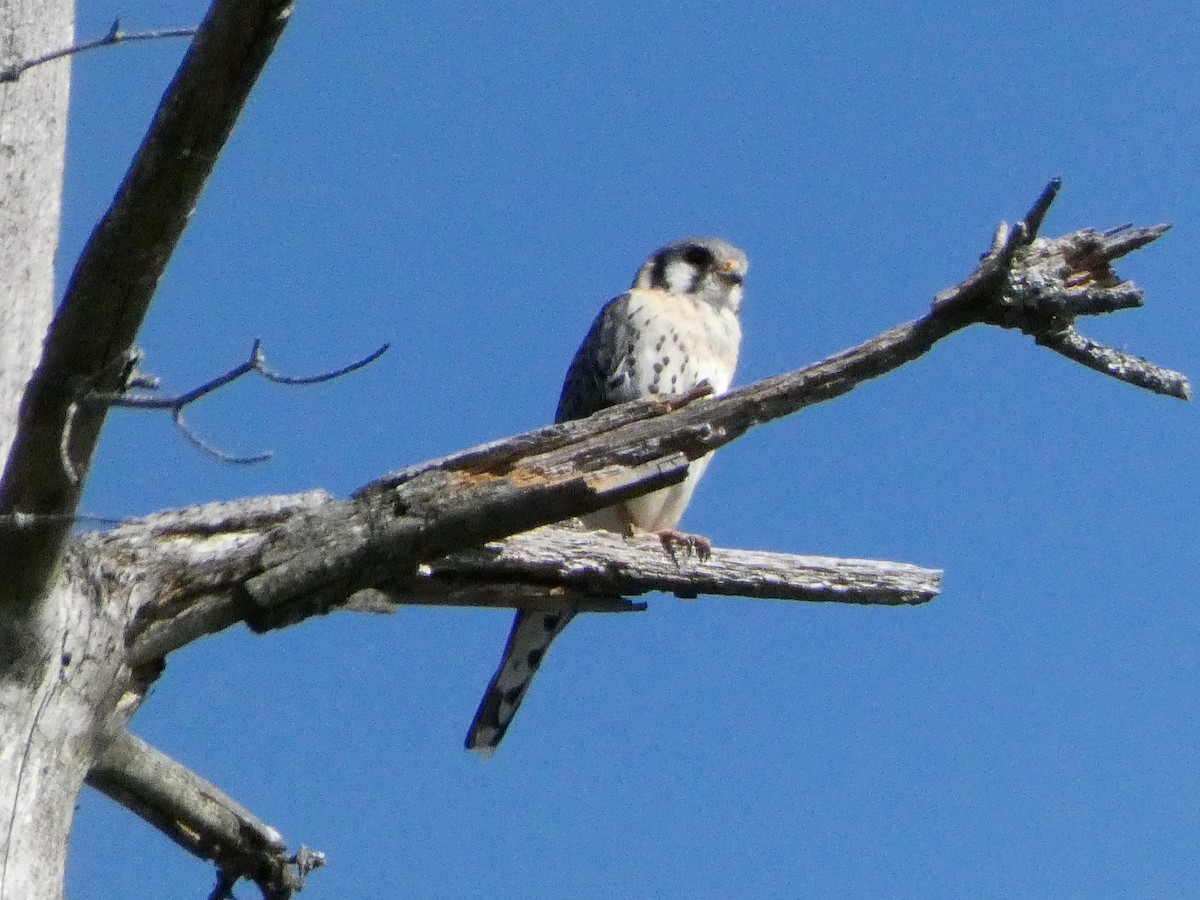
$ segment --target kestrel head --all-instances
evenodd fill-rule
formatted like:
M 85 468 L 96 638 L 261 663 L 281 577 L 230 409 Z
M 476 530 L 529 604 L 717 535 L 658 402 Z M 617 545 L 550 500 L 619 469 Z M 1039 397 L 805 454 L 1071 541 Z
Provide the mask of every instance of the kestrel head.
M 745 253 L 722 239 L 709 237 L 694 237 L 680 240 L 657 250 L 643 265 L 633 283 L 634 288 L 663 290 L 671 293 L 698 297 L 718 308 L 728 308 L 735 313 L 739 311 L 743 291 L 742 284 L 748 268 L 748 261 Z

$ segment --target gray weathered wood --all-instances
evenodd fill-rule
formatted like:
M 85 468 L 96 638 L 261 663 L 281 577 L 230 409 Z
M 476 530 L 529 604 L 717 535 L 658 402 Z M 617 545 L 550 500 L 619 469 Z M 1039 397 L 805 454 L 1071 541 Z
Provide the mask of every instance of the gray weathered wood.
M 0 83 L 0 222 L 0 467 L 6 463 L 16 434 L 17 414 L 27 384 L 41 356 L 42 343 L 54 309 L 54 259 L 58 243 L 69 88 L 70 64 L 63 60 L 30 72 L 20 83 Z M 65 46 L 72 38 L 74 9 L 71 0 L 0 0 L 0 22 L 4 22 L 4 40 L 0 44 L 0 70 L 49 47 Z
M 144 601 L 130 632 L 129 661 L 135 667 L 156 664 L 164 655 L 197 639 L 243 621 L 258 629 L 278 627 L 339 608 L 380 611 L 402 604 L 423 604 L 530 608 L 559 601 L 567 590 L 581 610 L 622 611 L 633 609 L 626 599 L 656 590 L 692 598 L 699 594 L 876 605 L 925 603 L 938 593 L 940 572 L 901 563 L 827 558 L 716 548 L 707 560 L 668 554 L 654 537 L 627 538 L 565 525 L 539 529 L 400 568 L 376 562 L 349 574 L 336 588 L 325 578 L 327 570 L 303 562 L 297 569 L 312 575 L 312 581 L 292 580 L 287 604 L 257 604 L 247 594 L 280 536 L 296 530 L 311 536 L 317 556 L 343 533 L 359 536 L 374 529 L 392 530 L 376 510 L 357 509 L 359 501 L 340 501 L 317 493 L 208 505 L 134 521 L 107 533 L 79 537 L 79 553 L 142 572 Z
M 109 721 L 125 722 L 137 704 L 127 700 L 120 713 L 128 678 L 124 676 L 124 634 L 129 612 L 115 583 L 109 600 L 102 595 L 98 573 L 87 558 L 71 557 L 65 560 L 58 580 L 42 601 L 37 625 L 20 651 L 5 658 L 0 683 L 0 810 L 0 899 L 5 900 L 61 900 L 68 837 L 80 788 L 95 759 L 98 728 Z
M 62 661 L 69 656 L 87 670 L 88 655 L 104 644 L 103 626 L 95 631 L 77 627 L 92 618 L 88 600 L 64 586 L 45 603 L 42 619 L 13 618 L 0 606 L 0 899 L 58 900 L 62 893 L 65 850 L 78 791 L 91 761 L 87 742 L 94 710 L 105 705 L 94 683 L 70 697 L 61 676 L 72 669 Z M 0 454 L 0 467 L 8 466 L 27 384 L 40 359 L 43 339 L 54 308 L 54 257 L 58 245 L 70 69 L 69 62 L 59 61 L 30 72 L 18 83 L 0 83 Z M 0 43 L 0 68 L 72 40 L 74 8 L 70 0 L 0 0 L 3 39 Z
M 103 597 L 100 610 L 109 610 L 104 684 L 125 685 L 122 702 L 97 703 L 97 709 L 113 708 L 105 727 L 119 730 L 89 775 L 91 783 L 151 822 L 195 855 L 214 860 L 225 875 L 284 885 L 270 896 L 290 896 L 292 882 L 303 874 L 304 861 L 286 855 L 281 838 L 230 798 L 119 729 L 161 671 L 162 656 L 195 639 L 245 620 L 255 628 L 277 627 L 338 608 L 380 612 L 415 603 L 525 607 L 568 601 L 581 610 L 626 611 L 644 608 L 624 598 L 656 589 L 693 597 L 697 592 L 797 600 L 890 604 L 920 603 L 935 596 L 941 573 L 909 565 L 715 549 L 708 560 L 670 556 L 657 539 L 588 532 L 575 525 L 547 527 L 419 564 L 413 569 L 373 568 L 374 579 L 356 578 L 334 596 L 325 581 L 313 582 L 314 596 L 299 595 L 286 605 L 265 610 L 248 599 L 245 589 L 275 541 L 293 525 L 318 536 L 364 528 L 363 509 L 377 516 L 374 496 L 341 502 L 316 490 L 305 494 L 258 498 L 171 511 L 126 523 L 108 532 L 84 534 L 73 540 L 68 557 L 78 565 L 67 583 Z M 126 620 L 133 624 L 122 633 L 115 627 Z
M 260 820 L 210 782 L 202 778 L 130 734 L 122 733 L 110 742 L 87 778 L 89 784 L 137 813 L 193 855 L 214 861 L 221 872 L 254 880 L 268 893 L 274 885 L 286 886 L 291 876 L 286 846 L 278 831 Z
M 617 594 L 628 598 L 656 590 L 687 598 L 705 595 L 870 605 L 909 605 L 927 602 L 938 594 L 941 572 L 908 564 L 871 560 L 843 559 L 745 550 L 714 548 L 707 560 L 684 554 L 669 555 L 655 536 L 623 537 L 612 534 L 559 526 L 542 528 L 441 558 L 422 568 L 421 577 L 428 580 L 497 581 L 501 579 L 522 579 L 538 584 L 558 584 L 592 592 Z

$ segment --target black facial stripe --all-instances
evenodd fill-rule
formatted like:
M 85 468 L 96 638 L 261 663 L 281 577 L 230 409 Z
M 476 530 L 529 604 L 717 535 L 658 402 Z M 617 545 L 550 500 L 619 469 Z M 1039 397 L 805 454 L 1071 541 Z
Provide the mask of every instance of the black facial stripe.
M 738 271 L 727 271 L 722 267 L 729 263 L 718 259 L 716 252 L 702 243 L 680 243 L 666 249 L 655 256 L 649 270 L 649 285 L 667 290 L 673 286 L 668 283 L 668 271 L 672 264 L 684 264 L 691 275 L 687 286 L 675 285 L 676 289 L 688 293 L 694 293 L 700 290 L 701 284 L 709 278 L 728 286 L 741 285 L 744 276 Z M 673 273 L 677 278 L 680 273 Z
M 660 287 L 665 286 L 666 280 L 665 274 L 667 262 L 666 254 L 660 254 L 655 260 L 651 273 L 650 281 L 653 286 Z

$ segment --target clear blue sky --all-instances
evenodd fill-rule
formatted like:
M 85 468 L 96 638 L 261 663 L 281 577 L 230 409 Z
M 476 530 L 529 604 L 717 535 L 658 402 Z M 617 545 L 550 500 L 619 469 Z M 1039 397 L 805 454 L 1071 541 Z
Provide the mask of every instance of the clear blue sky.
M 285 834 L 329 853 L 305 898 L 395 897 L 1193 897 L 1200 881 L 1196 451 L 1197 410 L 1087 372 L 1011 333 L 976 328 L 855 394 L 755 432 L 718 454 L 683 524 L 725 546 L 902 560 L 947 570 L 943 596 L 923 608 L 881 609 L 654 596 L 644 616 L 583 617 L 556 643 L 500 753 L 483 763 L 460 744 L 508 634 L 507 612 L 411 608 L 385 619 L 339 615 L 261 638 L 238 629 L 179 652 L 134 724 L 138 733 L 221 785 Z M 275 460 L 254 469 L 219 467 L 193 451 L 159 416 L 115 413 L 86 500 L 86 512 L 117 517 L 201 501 L 324 487 L 342 495 L 388 469 L 548 422 L 569 360 L 600 304 L 625 288 L 648 251 L 683 234 L 717 233 L 750 254 L 740 384 L 800 366 L 922 313 L 933 294 L 969 273 L 999 219 L 1019 216 L 1053 174 L 1067 185 L 1045 230 L 1173 220 L 1176 230 L 1120 268 L 1148 290 L 1149 307 L 1085 325 L 1089 334 L 1200 377 L 1196 319 L 1200 25 L 1189 4 L 597 3 L 301 3 L 166 275 L 141 342 L 167 389 L 186 388 L 241 360 L 259 335 L 276 367 L 302 373 L 336 366 L 390 340 L 393 350 L 369 371 L 317 389 L 240 384 L 189 412 L 209 439 L 237 452 L 275 448 Z M 105 207 L 184 48 L 172 42 L 97 52 L 76 61 L 61 273 Z M 84 793 L 73 840 L 68 891 L 73 900 L 206 897 L 213 874 L 104 797 Z M 79 35 L 101 34 L 118 11 L 126 29 L 193 23 L 201 2 L 83 3 Z

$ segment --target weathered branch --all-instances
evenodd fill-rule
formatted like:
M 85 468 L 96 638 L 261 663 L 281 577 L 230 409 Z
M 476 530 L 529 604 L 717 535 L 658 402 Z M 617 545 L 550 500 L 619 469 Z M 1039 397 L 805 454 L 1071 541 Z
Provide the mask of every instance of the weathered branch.
M 140 568 L 147 601 L 127 635 L 127 657 L 131 667 L 154 666 L 170 651 L 244 620 L 259 629 L 278 627 L 338 608 L 387 613 L 404 604 L 529 608 L 561 603 L 566 595 L 580 611 L 618 612 L 644 609 L 625 598 L 658 590 L 692 598 L 699 593 L 774 599 L 890 605 L 922 603 L 936 596 L 941 573 L 904 564 L 718 549 L 705 561 L 682 556 L 673 561 L 655 539 L 624 539 L 615 535 L 585 531 L 567 525 L 541 529 L 436 559 L 411 571 L 379 568 L 370 576 L 346 582 L 337 594 L 323 581 L 314 582 L 309 592 L 281 607 L 265 609 L 248 598 L 247 589 L 277 533 L 299 520 L 315 536 L 337 542 L 336 530 L 353 531 L 369 527 L 350 501 L 339 502 L 320 492 L 204 506 L 131 522 L 106 534 L 81 536 L 82 549 Z
M 1133 356 L 1121 350 L 1097 342 L 1082 335 L 1072 326 L 1066 326 L 1061 330 L 1035 336 L 1038 343 L 1070 359 L 1098 372 L 1147 390 L 1160 394 L 1186 400 L 1192 399 L 1189 380 L 1180 373 L 1160 367 L 1142 358 Z
M 514 578 L 538 584 L 566 585 L 590 592 L 630 597 L 657 590 L 690 599 L 701 594 L 750 598 L 876 605 L 913 605 L 933 600 L 940 588 L 940 572 L 902 563 L 806 556 L 768 552 L 715 548 L 707 560 L 685 555 L 669 556 L 655 535 L 628 539 L 613 534 L 562 526 L 546 527 L 444 557 L 420 568 L 420 578 L 437 583 L 460 581 L 465 592 L 477 589 L 472 582 L 493 583 Z
M 80 384 L 101 392 L 121 390 L 122 368 L 161 276 L 251 88 L 288 20 L 292 5 L 282 0 L 216 0 L 159 108 L 158 113 L 110 209 L 95 229 L 80 259 L 48 335 L 42 361 L 24 396 L 18 435 L 0 486 L 0 514 L 63 515 L 76 509 L 107 411 L 106 407 L 80 408 L 74 400 Z M 20 616 L 42 595 L 69 530 L 60 520 L 46 518 L 25 526 L 0 525 L 0 606 Z
M 285 843 L 278 831 L 260 820 L 212 784 L 129 733 L 122 733 L 112 740 L 88 776 L 89 784 L 146 820 L 192 854 L 215 863 L 222 879 L 231 885 L 242 877 L 257 882 L 267 900 L 285 900 L 302 887 L 307 872 L 298 862 L 298 855 L 288 856 Z M 309 870 L 323 864 L 323 856 L 304 849 Z
M 1002 227 L 991 252 L 961 285 L 938 296 L 929 315 L 797 372 L 777 376 L 720 396 L 676 404 L 636 404 L 574 423 L 549 428 L 392 474 L 359 492 L 355 500 L 372 505 L 370 525 L 333 544 L 326 538 L 315 544 L 302 528 L 289 535 L 281 531 L 277 545 L 263 554 L 264 571 L 246 583 L 255 602 L 267 608 L 312 591 L 323 580 L 337 591 L 348 576 L 384 562 L 400 571 L 421 561 L 604 506 L 616 498 L 597 489 L 625 473 L 626 489 L 643 493 L 670 480 L 638 481 L 644 467 L 663 463 L 678 478 L 681 459 L 695 459 L 731 441 L 756 426 L 842 394 L 925 353 L 942 337 L 979 322 L 1020 329 L 1041 339 L 1062 333 L 1077 315 L 1089 314 L 1108 301 L 1124 303 L 1136 287 L 1117 278 L 1108 265 L 1114 258 L 1161 235 L 1162 227 L 1101 234 L 1088 230 L 1051 241 L 1033 240 L 1026 226 Z M 1178 396 L 1188 396 L 1187 379 L 1174 375 Z M 1127 371 L 1105 371 L 1138 384 Z M 1044 215 L 1045 194 L 1032 211 Z
M 164 655 L 196 638 L 244 620 L 257 628 L 278 627 L 337 607 L 368 612 L 393 611 L 398 604 L 487 605 L 527 608 L 569 602 L 581 611 L 631 611 L 645 608 L 624 598 L 658 589 L 693 598 L 697 592 L 770 598 L 881 604 L 923 603 L 937 594 L 940 573 L 907 565 L 716 549 L 708 559 L 669 558 L 656 538 L 630 540 L 569 526 L 546 528 L 438 559 L 411 572 L 378 570 L 375 583 L 356 582 L 335 598 L 322 581 L 311 596 L 265 611 L 247 598 L 246 588 L 278 533 L 299 520 L 315 535 L 329 536 L 328 528 L 353 530 L 366 524 L 355 516 L 373 505 L 359 501 L 337 501 L 320 491 L 306 494 L 208 505 L 129 522 L 108 533 L 78 537 L 77 557 L 101 561 L 99 567 L 139 572 L 132 604 L 141 611 L 126 634 L 125 660 L 146 684 L 158 675 Z M 269 899 L 289 897 L 312 854 L 285 859 L 280 836 L 210 784 L 126 734 L 111 744 L 88 781 L 156 826 L 190 852 L 217 863 L 220 881 L 212 896 L 229 896 L 238 877 L 255 879 Z
M 1154 241 L 1167 232 L 1168 224 L 1139 228 L 1127 224 L 1104 232 L 1085 229 L 1055 240 L 1036 239 L 1027 243 L 1028 264 L 1012 271 L 1004 300 L 985 321 L 995 325 L 1022 330 L 1034 337 L 1037 343 L 1103 374 L 1153 392 L 1186 400 L 1191 399 L 1191 388 L 1186 376 L 1079 335 L 1074 323 L 1076 316 L 1103 314 L 1142 306 L 1144 293 L 1132 282 L 1121 280 L 1111 268 L 1112 261 Z M 941 294 L 934 304 L 946 302 Z

